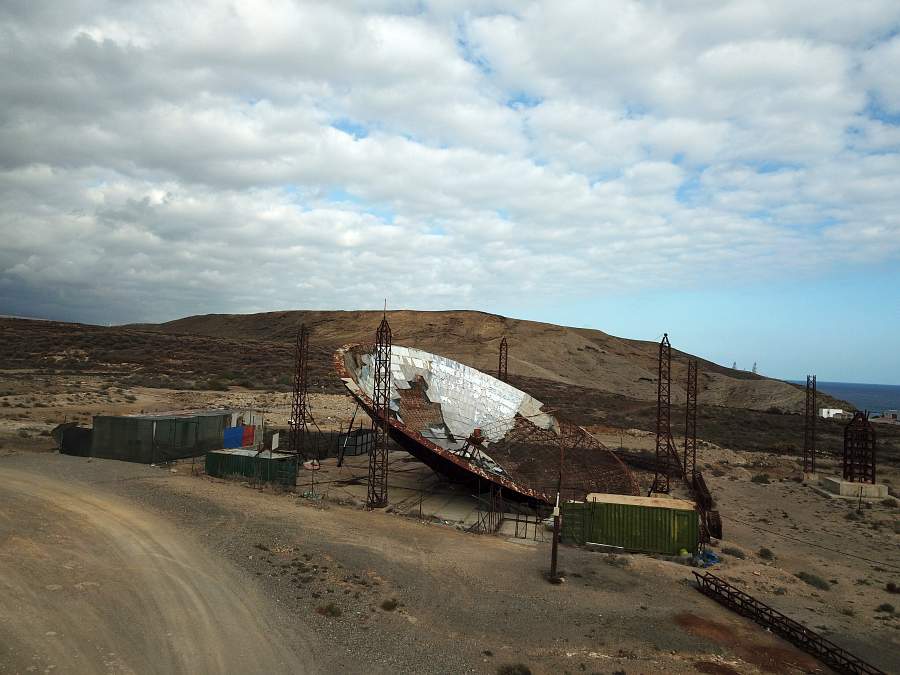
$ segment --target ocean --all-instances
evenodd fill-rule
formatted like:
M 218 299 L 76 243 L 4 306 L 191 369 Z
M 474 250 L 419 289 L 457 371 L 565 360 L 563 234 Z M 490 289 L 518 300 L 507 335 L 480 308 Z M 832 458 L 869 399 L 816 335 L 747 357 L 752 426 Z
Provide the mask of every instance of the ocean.
M 867 410 L 874 414 L 878 414 L 888 409 L 900 409 L 900 385 L 884 385 L 817 381 L 817 390 L 837 398 L 851 403 L 861 410 Z M 805 381 L 796 382 L 805 386 Z

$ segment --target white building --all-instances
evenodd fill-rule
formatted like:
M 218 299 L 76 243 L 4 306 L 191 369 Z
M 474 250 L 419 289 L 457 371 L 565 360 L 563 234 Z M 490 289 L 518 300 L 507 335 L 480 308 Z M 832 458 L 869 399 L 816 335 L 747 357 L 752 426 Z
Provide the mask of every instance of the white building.
M 828 419 L 837 417 L 839 418 L 845 416 L 845 411 L 842 409 L 824 408 L 819 409 L 819 416 Z

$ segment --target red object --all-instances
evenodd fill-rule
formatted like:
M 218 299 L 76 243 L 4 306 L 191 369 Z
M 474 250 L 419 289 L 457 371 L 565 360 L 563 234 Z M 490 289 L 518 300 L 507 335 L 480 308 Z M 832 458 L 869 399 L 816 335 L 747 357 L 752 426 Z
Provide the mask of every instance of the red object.
M 254 442 L 254 436 L 255 426 L 244 426 L 243 429 L 242 443 L 242 447 L 252 446 Z

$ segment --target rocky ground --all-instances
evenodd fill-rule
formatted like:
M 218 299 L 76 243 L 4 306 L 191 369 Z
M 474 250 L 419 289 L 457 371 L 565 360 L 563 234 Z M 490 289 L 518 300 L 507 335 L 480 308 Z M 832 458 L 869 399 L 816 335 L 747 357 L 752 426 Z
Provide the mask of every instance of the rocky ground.
M 690 585 L 692 567 L 647 556 L 610 557 L 566 546 L 560 554 L 569 581 L 558 588 L 542 580 L 549 555 L 547 544 L 472 535 L 390 514 L 366 512 L 349 506 L 190 475 L 190 463 L 161 468 L 57 455 L 47 433 L 62 417 L 87 422 L 92 414 L 235 405 L 264 408 L 271 424 L 284 422 L 288 403 L 284 393 L 233 389 L 226 392 L 120 386 L 104 375 L 5 372 L 0 387 L 0 476 L 8 486 L 36 480 L 44 494 L 64 489 L 146 513 L 169 528 L 179 547 L 199 547 L 196 554 L 224 571 L 228 582 L 244 588 L 272 643 L 286 646 L 314 672 L 496 672 L 504 665 L 523 663 L 534 672 L 809 672 L 822 668 L 812 659 L 705 598 Z M 794 455 L 739 452 L 702 442 L 699 459 L 723 517 L 726 538 L 713 546 L 724 561 L 713 571 L 889 672 L 900 672 L 900 596 L 888 589 L 900 583 L 900 510 L 892 500 L 858 508 L 855 502 L 830 500 L 801 483 Z M 109 667 L 113 673 L 139 669 L 144 652 L 122 648 L 113 626 L 125 589 L 100 557 L 89 558 L 80 576 L 61 566 L 64 557 L 22 554 L 48 550 L 49 523 L 78 520 L 64 508 L 2 488 L 0 498 L 0 575 L 33 585 L 34 604 L 0 605 L 0 672 L 18 672 L 33 664 L 65 666 L 52 642 L 16 646 L 11 628 L 29 605 L 47 610 L 28 619 L 33 632 L 78 636 L 77 625 L 60 626 L 61 617 L 86 615 L 49 611 L 46 586 L 60 586 L 78 599 L 78 584 L 108 577 L 119 592 L 91 596 L 104 649 L 130 657 Z M 593 428 L 607 446 L 639 453 L 654 447 L 647 431 Z M 354 410 L 343 396 L 315 394 L 312 401 L 317 419 L 340 426 Z M 894 467 L 883 468 L 880 478 L 900 486 Z M 85 540 L 101 546 L 103 529 L 85 532 Z M 163 601 L 150 590 L 139 599 L 151 605 Z M 196 598 L 211 592 L 197 579 Z

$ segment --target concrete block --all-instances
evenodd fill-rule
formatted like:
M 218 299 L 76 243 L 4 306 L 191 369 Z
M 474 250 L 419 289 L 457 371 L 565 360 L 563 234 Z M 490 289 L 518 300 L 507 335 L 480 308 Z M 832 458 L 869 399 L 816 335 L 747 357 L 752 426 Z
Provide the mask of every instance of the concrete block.
M 885 499 L 888 495 L 888 486 L 884 484 L 859 483 L 847 481 L 837 477 L 823 477 L 820 478 L 820 485 L 826 490 L 832 493 L 843 497 L 856 498 L 861 497 L 865 499 Z

